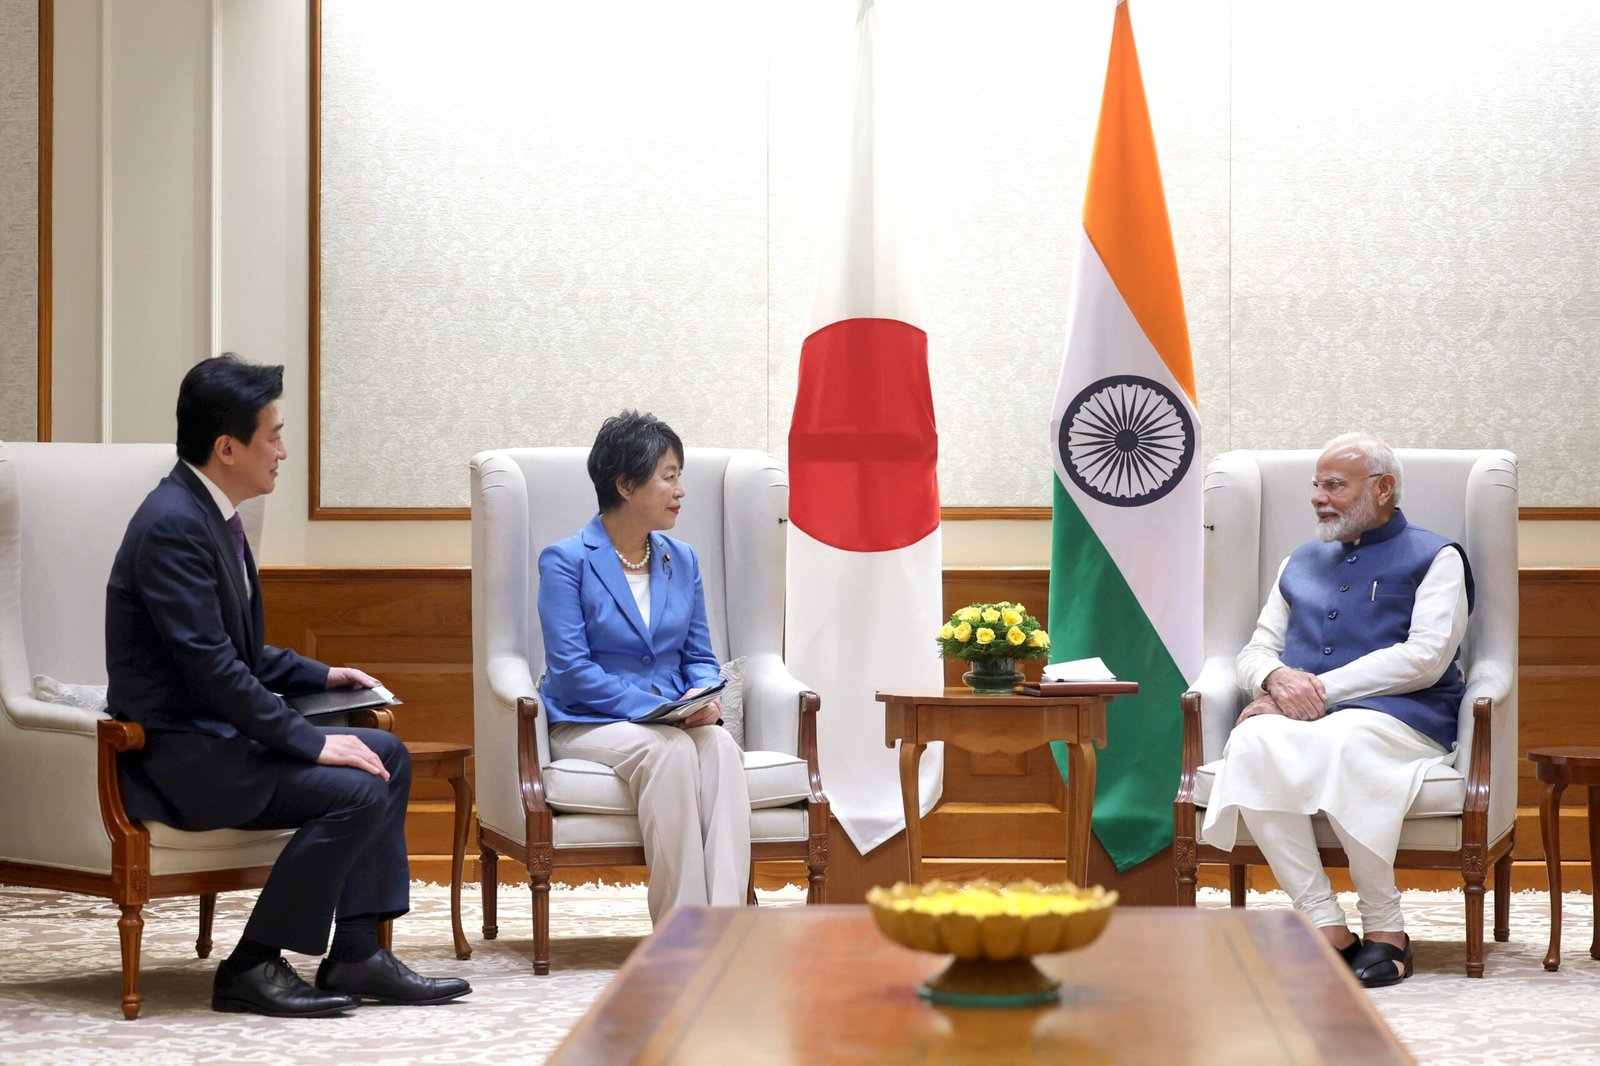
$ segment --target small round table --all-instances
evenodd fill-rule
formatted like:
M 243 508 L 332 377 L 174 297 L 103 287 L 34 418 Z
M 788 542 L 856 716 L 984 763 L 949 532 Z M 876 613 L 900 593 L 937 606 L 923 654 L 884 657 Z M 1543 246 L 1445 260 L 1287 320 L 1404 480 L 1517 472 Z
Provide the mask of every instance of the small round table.
M 1547 867 L 1551 906 L 1551 930 L 1548 948 L 1543 964 L 1547 971 L 1559 969 L 1562 911 L 1559 806 L 1561 792 L 1569 785 L 1586 787 L 1591 875 L 1595 889 L 1595 918 L 1600 918 L 1600 747 L 1586 747 L 1555 747 L 1531 749 L 1527 756 L 1535 765 L 1538 780 L 1544 785 L 1540 806 L 1540 825 Z M 1589 954 L 1591 958 L 1600 959 L 1600 923 L 1595 923 Z

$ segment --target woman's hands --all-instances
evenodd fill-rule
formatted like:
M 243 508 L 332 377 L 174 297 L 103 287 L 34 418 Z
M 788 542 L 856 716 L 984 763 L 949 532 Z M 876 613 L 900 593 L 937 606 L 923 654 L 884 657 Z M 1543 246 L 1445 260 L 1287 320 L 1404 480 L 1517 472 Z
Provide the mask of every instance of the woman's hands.
M 676 723 L 679 728 L 687 729 L 699 726 L 715 724 L 721 718 L 721 705 L 720 698 L 714 700 L 691 716 Z M 705 687 L 699 687 L 688 690 L 684 695 L 685 699 L 693 697 L 703 691 Z

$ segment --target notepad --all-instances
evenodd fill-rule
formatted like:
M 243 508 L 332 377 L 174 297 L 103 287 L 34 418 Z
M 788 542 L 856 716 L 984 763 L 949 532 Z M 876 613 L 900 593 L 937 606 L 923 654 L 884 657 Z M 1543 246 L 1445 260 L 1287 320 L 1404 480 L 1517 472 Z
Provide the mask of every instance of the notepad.
M 1042 670 L 1042 680 L 1050 682 L 1070 682 L 1109 681 L 1116 680 L 1115 676 L 1101 659 L 1096 657 L 1047 664 Z

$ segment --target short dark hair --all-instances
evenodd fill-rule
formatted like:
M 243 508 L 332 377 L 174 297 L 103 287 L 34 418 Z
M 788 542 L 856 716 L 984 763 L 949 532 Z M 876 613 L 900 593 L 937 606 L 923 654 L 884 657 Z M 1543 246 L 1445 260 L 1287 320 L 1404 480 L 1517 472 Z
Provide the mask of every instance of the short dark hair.
M 594 485 L 600 511 L 609 512 L 622 505 L 623 499 L 617 489 L 618 480 L 631 487 L 641 484 L 651 478 L 662 455 L 670 449 L 682 466 L 684 455 L 681 439 L 668 425 L 648 413 L 626 410 L 619 415 L 607 418 L 598 432 L 587 460 L 588 472 Z
M 180 386 L 176 409 L 177 430 L 176 444 L 179 457 L 197 467 L 206 465 L 218 437 L 229 435 L 248 445 L 256 429 L 260 412 L 282 395 L 283 365 L 257 365 L 244 362 L 231 352 L 216 357 L 203 360 L 188 371 Z

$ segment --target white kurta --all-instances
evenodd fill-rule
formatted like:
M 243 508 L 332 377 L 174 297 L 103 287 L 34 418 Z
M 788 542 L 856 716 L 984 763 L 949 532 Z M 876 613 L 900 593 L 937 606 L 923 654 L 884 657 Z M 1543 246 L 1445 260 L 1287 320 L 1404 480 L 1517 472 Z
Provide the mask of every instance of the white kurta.
M 1254 716 L 1233 729 L 1215 780 L 1201 834 L 1204 842 L 1230 851 L 1237 837 L 1240 808 L 1310 815 L 1322 810 L 1359 843 L 1392 864 L 1403 819 L 1431 766 L 1451 757 L 1426 736 L 1390 715 L 1357 706 L 1306 722 L 1272 714 Z M 1346 665 L 1320 674 L 1329 705 L 1418 690 L 1432 685 L 1449 668 L 1465 631 L 1468 613 L 1463 560 L 1455 549 L 1441 549 L 1418 587 L 1407 641 L 1371 651 Z M 1282 665 L 1290 609 L 1275 582 L 1252 639 L 1237 659 L 1239 687 L 1259 697 L 1265 677 Z

